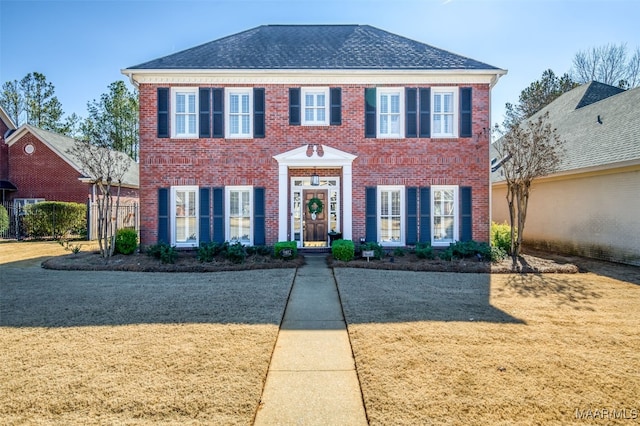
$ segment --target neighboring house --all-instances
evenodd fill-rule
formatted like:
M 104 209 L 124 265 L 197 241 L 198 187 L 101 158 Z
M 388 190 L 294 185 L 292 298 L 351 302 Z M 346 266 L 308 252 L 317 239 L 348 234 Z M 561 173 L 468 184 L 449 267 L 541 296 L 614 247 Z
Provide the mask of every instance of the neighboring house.
M 94 186 L 82 171 L 83 167 L 76 157 L 67 152 L 77 142 L 71 138 L 26 124 L 19 127 L 5 141 L 7 147 L 3 147 L 7 155 L 7 179 L 17 190 L 8 193 L 7 201 L 11 201 L 16 206 L 20 207 L 42 201 L 54 201 L 73 202 L 86 204 L 88 200 L 94 201 L 97 193 Z M 124 180 L 121 195 L 122 203 L 138 201 L 138 166 L 132 159 L 131 164 Z
M 406 246 L 422 241 L 444 247 L 457 240 L 489 241 L 490 207 L 489 154 L 490 90 L 507 71 L 366 25 L 265 25 L 122 70 L 140 90 L 140 120 L 141 244 L 146 245 L 164 242 L 180 247 L 195 247 L 206 241 L 227 241 L 259 246 L 292 239 L 301 247 L 328 246 L 331 233 L 356 241 L 376 241 L 385 246 Z M 321 200 L 322 212 L 313 213 Z
M 10 193 L 18 190 L 13 183 L 9 180 L 9 162 L 8 145 L 6 144 L 6 140 L 17 127 L 13 121 L 2 107 L 0 105 L 0 205 L 7 201 Z
M 564 94 L 531 118 L 534 119 L 548 111 L 550 124 L 557 129 L 560 138 L 566 141 L 566 153 L 558 173 L 534 180 L 528 208 L 524 237 L 526 245 L 640 266 L 640 168 L 640 88 L 625 91 L 597 82 L 590 82 Z M 493 174 L 492 212 L 493 220 L 499 222 L 508 221 L 509 216 L 506 198 L 506 185 L 499 170 Z

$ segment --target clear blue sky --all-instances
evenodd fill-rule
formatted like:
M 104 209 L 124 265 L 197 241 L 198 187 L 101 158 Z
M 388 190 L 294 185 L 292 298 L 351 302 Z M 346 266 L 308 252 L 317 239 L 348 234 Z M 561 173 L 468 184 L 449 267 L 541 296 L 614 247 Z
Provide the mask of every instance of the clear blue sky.
M 126 79 L 119 70 L 263 24 L 367 24 L 508 70 L 508 74 L 500 79 L 492 93 L 492 123 L 502 122 L 505 102 L 517 102 L 520 92 L 549 68 L 559 75 L 569 71 L 573 58 L 578 51 L 611 43 L 626 43 L 630 52 L 640 45 L 640 0 L 199 0 L 77 1 L 65 0 L 31 1 L 0 0 L 0 83 L 21 78 L 33 70 L 43 73 L 54 85 L 65 114 L 75 113 L 86 118 L 87 102 L 99 98 L 113 81 Z

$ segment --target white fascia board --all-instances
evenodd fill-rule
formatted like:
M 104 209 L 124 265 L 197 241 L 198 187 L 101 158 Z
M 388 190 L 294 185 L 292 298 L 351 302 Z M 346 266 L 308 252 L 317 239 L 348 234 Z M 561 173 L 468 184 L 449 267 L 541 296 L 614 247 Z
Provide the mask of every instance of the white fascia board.
M 502 75 L 507 74 L 506 70 L 381 70 L 310 70 L 306 69 L 294 70 L 167 70 L 141 69 L 123 69 L 122 73 L 128 76 L 133 84 L 245 84 L 249 85 L 260 84 L 399 84 L 407 83 L 414 84 L 449 84 L 453 85 L 468 84 L 488 84 L 492 87 Z

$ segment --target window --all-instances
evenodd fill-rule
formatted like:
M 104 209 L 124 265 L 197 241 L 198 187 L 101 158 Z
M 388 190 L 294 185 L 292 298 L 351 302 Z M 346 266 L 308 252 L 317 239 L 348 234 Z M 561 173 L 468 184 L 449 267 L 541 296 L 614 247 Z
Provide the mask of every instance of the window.
M 458 101 L 458 89 L 453 87 L 447 88 L 439 88 L 435 87 L 431 89 L 432 99 L 432 116 L 431 137 L 457 137 L 458 133 L 457 118 L 458 113 L 457 109 Z
M 380 245 L 404 245 L 404 208 L 404 196 L 405 190 L 403 186 L 378 186 L 378 232 Z
M 171 194 L 171 214 L 172 224 L 171 229 L 172 233 L 171 238 L 172 244 L 178 247 L 193 247 L 198 245 L 198 231 L 197 227 L 198 219 L 197 215 L 198 209 L 198 187 L 194 186 L 178 186 L 172 187 Z
M 442 245 L 446 246 L 458 240 L 458 186 L 433 186 L 431 190 L 432 198 L 432 235 L 432 246 Z
M 303 108 L 303 125 L 328 125 L 329 109 L 329 88 L 322 87 L 301 88 Z
M 248 88 L 233 88 L 226 91 L 226 99 L 226 136 L 228 138 L 252 138 L 253 131 L 252 127 L 253 93 L 252 89 Z
M 404 90 L 400 88 L 379 88 L 377 91 L 377 97 L 378 129 L 377 136 L 380 138 L 400 138 L 404 133 L 404 104 Z
M 226 198 L 225 202 L 227 219 L 226 240 L 233 243 L 239 242 L 245 245 L 253 245 L 253 239 L 252 225 L 253 203 L 252 195 L 253 191 L 251 186 L 240 186 L 236 187 L 226 187 Z
M 18 198 L 13 200 L 14 206 L 14 208 L 20 213 L 18 214 L 22 216 L 26 214 L 25 208 L 28 206 L 36 204 L 45 201 L 45 199 L 43 198 Z
M 197 112 L 198 98 L 198 88 L 172 88 L 172 118 L 172 137 L 177 138 L 198 138 L 198 116 Z

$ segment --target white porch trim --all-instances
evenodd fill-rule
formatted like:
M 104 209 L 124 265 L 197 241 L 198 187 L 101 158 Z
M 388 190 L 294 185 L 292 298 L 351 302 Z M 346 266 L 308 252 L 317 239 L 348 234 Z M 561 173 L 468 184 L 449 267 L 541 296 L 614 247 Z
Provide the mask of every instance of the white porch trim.
M 320 144 L 320 150 L 316 144 L 308 144 L 272 157 L 279 163 L 279 198 L 278 237 L 279 241 L 289 241 L 290 237 L 287 232 L 290 220 L 288 213 L 289 207 L 288 187 L 289 183 L 288 172 L 289 167 L 312 168 L 342 168 L 342 233 L 344 239 L 352 239 L 352 192 L 353 188 L 352 179 L 352 162 L 358 156 Z

